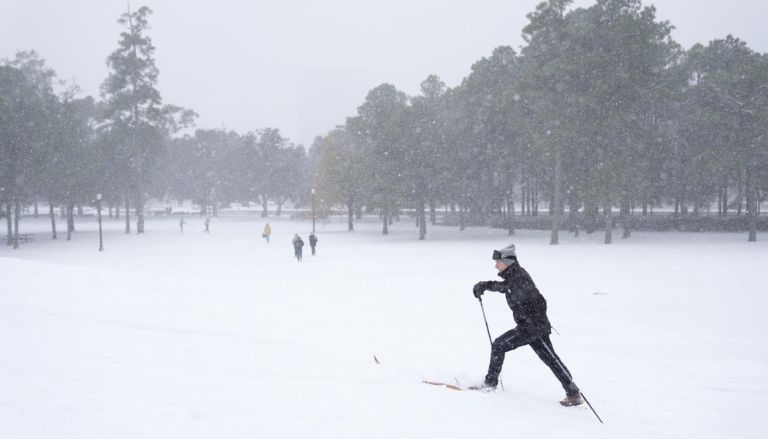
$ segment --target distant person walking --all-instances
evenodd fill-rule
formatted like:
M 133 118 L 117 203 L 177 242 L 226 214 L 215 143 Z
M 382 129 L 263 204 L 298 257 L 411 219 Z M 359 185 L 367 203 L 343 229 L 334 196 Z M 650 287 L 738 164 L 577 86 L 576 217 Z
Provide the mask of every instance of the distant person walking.
M 183 217 L 179 221 L 180 233 L 183 233 L 184 229 L 184 225 L 186 224 Z
M 265 238 L 267 243 L 269 243 L 270 242 L 271 228 L 269 224 L 268 222 L 263 229 L 262 237 Z
M 304 242 L 301 237 L 297 234 L 296 233 L 292 241 L 294 248 L 295 254 L 296 259 L 297 257 L 297 261 L 301 262 L 302 258 Z
M 312 256 L 316 255 L 316 247 L 318 240 L 318 239 L 314 232 L 312 232 L 309 237 L 309 241 L 311 249 Z
M 204 233 L 210 233 L 209 227 L 210 225 L 210 216 L 207 216 L 204 225 Z

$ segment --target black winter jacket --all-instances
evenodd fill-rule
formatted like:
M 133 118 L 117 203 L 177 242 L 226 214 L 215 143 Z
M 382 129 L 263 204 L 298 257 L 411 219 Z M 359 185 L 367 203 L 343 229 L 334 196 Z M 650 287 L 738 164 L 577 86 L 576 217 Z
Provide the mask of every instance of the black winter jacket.
M 541 295 L 528 273 L 516 262 L 498 274 L 504 281 L 486 281 L 484 287 L 488 290 L 504 293 L 509 306 L 513 312 L 513 317 L 519 329 L 533 336 L 542 336 L 551 334 L 551 325 L 546 314 L 547 306 L 545 298 Z

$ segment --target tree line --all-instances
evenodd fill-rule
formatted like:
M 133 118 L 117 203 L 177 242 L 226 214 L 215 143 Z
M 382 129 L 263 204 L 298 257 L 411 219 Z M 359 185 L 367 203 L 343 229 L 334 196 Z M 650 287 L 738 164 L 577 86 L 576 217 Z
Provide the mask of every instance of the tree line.
M 6 218 L 7 244 L 18 248 L 22 206 L 33 204 L 37 215 L 38 203 L 47 204 L 53 240 L 58 238 L 55 208 L 65 217 L 68 241 L 75 229 L 75 210 L 94 203 L 98 192 L 106 206 L 110 217 L 125 217 L 125 233 L 144 233 L 145 201 L 150 198 L 192 200 L 202 205 L 202 214 L 213 213 L 220 203 L 254 200 L 261 204 L 265 215 L 268 201 L 278 203 L 278 215 L 285 200 L 302 196 L 297 188 L 307 186 L 306 153 L 302 147 L 291 144 L 277 129 L 267 128 L 242 135 L 226 130 L 198 130 L 192 135 L 179 133 L 193 126 L 197 115 L 191 110 L 164 103 L 156 86 L 159 72 L 154 59 L 155 48 L 148 34 L 151 9 L 143 7 L 123 14 L 117 22 L 123 27 L 116 50 L 107 57 L 109 72 L 101 87 L 100 100 L 93 97 L 78 98 L 77 86 L 63 83 L 64 92 L 56 92 L 56 75 L 34 51 L 19 52 L 14 58 L 0 61 L 0 214 Z
M 611 243 L 614 223 L 623 225 L 623 237 L 630 237 L 635 209 L 648 216 L 659 206 L 671 206 L 675 217 L 699 215 L 716 204 L 717 215 L 745 214 L 749 241 L 756 240 L 759 202 L 768 188 L 768 56 L 752 51 L 745 42 L 731 36 L 685 50 L 671 38 L 672 24 L 657 20 L 654 6 L 646 7 L 638 0 L 599 0 L 589 8 L 568 9 L 571 0 L 547 0 L 530 13 L 523 34 L 525 46 L 518 52 L 507 46 L 496 48 L 491 55 L 476 62 L 460 86 L 450 89 L 434 74 L 423 80 L 420 95 L 409 97 L 388 83 L 371 90 L 356 113 L 342 125 L 316 140 L 312 150 L 319 156 L 316 177 L 324 198 L 347 206 L 351 231 L 354 211 L 362 206 L 381 215 L 385 235 L 390 218 L 403 208 L 415 210 L 422 240 L 426 235 L 426 210 L 433 219 L 436 206 L 447 206 L 462 228 L 468 223 L 501 224 L 512 232 L 529 216 L 536 216 L 540 205 L 547 206 L 552 244 L 558 243 L 561 223 L 592 232 L 598 225 L 605 228 L 605 243 Z
M 57 236 L 54 208 L 59 206 L 66 217 L 67 238 L 72 237 L 75 207 L 94 203 L 95 193 L 101 194 L 111 216 L 124 217 L 126 234 L 132 232 L 132 210 L 137 234 L 144 232 L 144 204 L 148 198 L 195 200 L 204 215 L 232 202 L 258 203 L 266 217 L 268 202 L 277 204 L 279 214 L 284 202 L 305 203 L 315 187 L 323 211 L 343 206 L 352 231 L 355 218 L 366 212 L 380 215 L 383 234 L 402 211 L 414 212 L 421 240 L 426 238 L 428 223 L 436 224 L 438 209 L 444 209 L 443 221 L 463 228 L 471 224 L 492 224 L 513 230 L 529 225 L 532 218 L 545 218 L 553 244 L 558 242 L 561 225 L 591 232 L 602 226 L 608 244 L 616 221 L 623 226 L 623 237 L 629 237 L 638 211 L 645 217 L 661 206 L 672 206 L 675 216 L 697 216 L 714 205 L 723 218 L 733 211 L 744 218 L 749 240 L 756 240 L 759 203 L 768 188 L 768 56 L 750 50 L 746 43 L 731 36 L 685 50 L 670 37 L 671 23 L 656 20 L 655 9 L 635 0 L 599 0 L 589 8 L 569 9 L 571 0 L 547 0 L 528 15 L 529 24 L 522 30 L 525 44 L 519 52 L 505 45 L 475 63 L 461 84 L 451 89 L 435 74 L 422 81 L 419 96 L 409 96 L 387 83 L 371 89 L 353 117 L 315 140 L 309 152 L 285 139 L 275 127 L 240 134 L 226 129 L 189 131 L 197 115 L 191 110 L 164 103 L 156 84 L 159 73 L 154 61 L 154 47 L 148 34 L 151 11 L 145 7 L 121 15 L 118 48 L 108 56 L 109 75 L 102 84 L 100 98 L 80 98 L 74 85 L 55 93 L 56 75 L 35 52 L 22 52 L 0 64 L 0 204 L 7 220 L 8 243 L 17 246 L 21 206 L 47 203 L 53 238 Z M 542 204 L 548 214 L 538 216 Z

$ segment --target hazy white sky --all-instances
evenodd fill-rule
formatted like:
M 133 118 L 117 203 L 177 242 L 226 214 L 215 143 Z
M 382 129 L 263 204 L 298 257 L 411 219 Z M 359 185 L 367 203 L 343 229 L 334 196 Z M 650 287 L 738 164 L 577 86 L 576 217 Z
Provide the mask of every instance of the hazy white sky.
M 308 146 L 316 135 L 321 135 L 354 114 L 369 90 L 385 81 L 412 95 L 417 93 L 420 82 L 430 74 L 437 74 L 450 86 L 456 86 L 468 74 L 472 64 L 501 44 L 518 48 L 523 43 L 519 33 L 539 0 L 377 0 L 288 0 L 256 1 L 132 0 L 132 8 L 147 5 L 155 12 L 149 20 L 160 74 L 159 85 L 164 101 L 196 110 L 200 115 L 197 125 L 201 128 L 229 128 L 241 133 L 266 127 L 276 127 L 294 142 Z M 61 78 L 75 81 L 86 94 L 98 96 L 100 84 L 107 75 L 106 56 L 116 48 L 120 28 L 116 21 L 127 6 L 126 0 L 0 0 L 0 58 L 10 58 L 19 50 L 36 49 Z M 768 52 L 768 0 L 656 0 L 657 15 L 676 26 L 673 37 L 685 47 L 732 34 L 746 41 L 754 51 Z M 594 1 L 576 0 L 574 6 L 589 6 Z

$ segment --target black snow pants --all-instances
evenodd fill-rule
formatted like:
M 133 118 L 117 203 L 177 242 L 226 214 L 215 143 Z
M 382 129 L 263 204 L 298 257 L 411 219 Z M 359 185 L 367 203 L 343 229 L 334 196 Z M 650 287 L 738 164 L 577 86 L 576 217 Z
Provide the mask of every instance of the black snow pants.
M 501 335 L 493 342 L 489 367 L 485 380 L 486 385 L 495 387 L 498 383 L 498 377 L 501 372 L 506 352 L 510 351 L 522 346 L 530 345 L 539 358 L 549 367 L 560 382 L 568 395 L 578 394 L 579 390 L 573 382 L 570 372 L 560 359 L 555 352 L 548 335 L 542 336 L 534 336 L 518 328 L 513 329 Z

